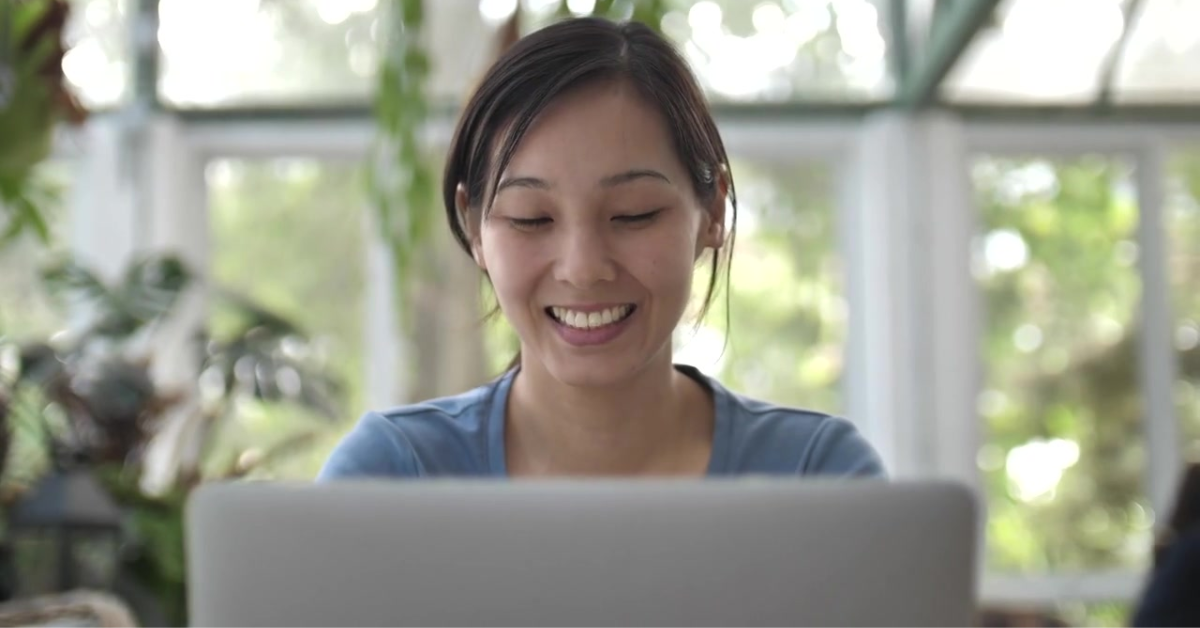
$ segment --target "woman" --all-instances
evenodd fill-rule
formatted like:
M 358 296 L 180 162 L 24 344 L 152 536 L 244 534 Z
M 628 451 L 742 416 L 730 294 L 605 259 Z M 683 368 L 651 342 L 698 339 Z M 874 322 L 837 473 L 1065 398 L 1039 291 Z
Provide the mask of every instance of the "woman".
M 1155 547 L 1152 568 L 1132 619 L 1132 626 L 1200 626 L 1200 535 L 1200 463 L 1192 463 L 1185 470 L 1172 513 Z
M 444 169 L 443 196 L 451 231 L 492 284 L 501 310 L 520 338 L 521 352 L 511 369 L 497 380 L 464 394 L 364 416 L 326 461 L 320 479 L 369 476 L 691 476 L 745 474 L 883 475 L 879 458 L 848 421 L 739 397 L 693 368 L 673 364 L 671 339 L 691 295 L 693 270 L 706 253 L 713 259 L 703 310 L 711 304 L 721 262 L 727 262 L 737 218 L 734 185 L 723 144 L 699 86 L 684 61 L 668 42 L 643 25 L 588 18 L 560 22 L 520 40 L 492 67 L 464 110 Z

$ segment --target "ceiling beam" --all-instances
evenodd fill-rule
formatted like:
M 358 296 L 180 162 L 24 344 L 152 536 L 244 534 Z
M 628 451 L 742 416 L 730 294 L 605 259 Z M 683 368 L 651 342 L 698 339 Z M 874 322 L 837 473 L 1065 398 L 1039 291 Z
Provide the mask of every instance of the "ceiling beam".
M 1143 4 L 1143 0 L 1128 0 L 1123 7 L 1124 27 L 1120 36 L 1107 55 L 1100 73 L 1099 82 L 1100 86 L 1096 104 L 1101 107 L 1109 107 L 1113 101 L 1113 92 L 1116 74 L 1118 68 L 1120 64 L 1136 21 L 1140 15 L 1140 10 Z
M 935 102 L 939 86 L 980 30 L 989 22 L 1000 0 L 954 0 L 939 4 L 935 13 L 929 40 L 920 59 L 909 59 L 910 65 L 907 75 L 899 78 L 895 102 L 901 108 L 912 110 L 923 108 Z

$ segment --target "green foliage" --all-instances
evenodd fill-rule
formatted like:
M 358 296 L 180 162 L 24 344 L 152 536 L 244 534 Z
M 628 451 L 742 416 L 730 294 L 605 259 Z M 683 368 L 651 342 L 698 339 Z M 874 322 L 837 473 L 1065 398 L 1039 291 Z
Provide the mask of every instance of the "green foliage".
M 93 309 L 92 314 L 93 324 L 82 334 L 86 337 L 122 340 L 126 339 L 149 324 L 162 319 L 174 306 L 179 297 L 192 281 L 192 277 L 179 258 L 154 256 L 140 259 L 129 265 L 123 277 L 113 285 L 108 285 L 89 270 L 73 260 L 64 260 L 54 264 L 43 271 L 43 282 L 49 291 L 63 299 L 81 298 L 87 301 Z
M 425 16 L 422 0 L 392 0 L 383 7 L 389 27 L 385 43 L 385 54 L 375 97 L 375 116 L 378 127 L 378 135 L 373 151 L 373 167 L 368 170 L 368 184 L 376 210 L 377 226 L 390 249 L 399 281 L 403 282 L 407 276 L 416 251 L 436 223 L 435 176 L 427 164 L 420 136 L 429 118 L 427 86 L 431 66 L 427 54 L 420 41 Z
M 3 369 L 3 435 L 14 443 L 2 476 L 4 499 L 12 499 L 47 471 L 84 463 L 97 473 L 127 514 L 126 546 L 115 588 L 147 622 L 183 625 L 186 619 L 183 507 L 189 490 L 204 479 L 231 479 L 245 476 L 261 464 L 274 463 L 312 445 L 311 435 L 304 433 L 276 441 L 255 459 L 241 457 L 206 474 L 183 461 L 175 483 L 164 492 L 146 493 L 142 487 L 142 452 L 163 424 L 164 411 L 179 400 L 178 394 L 159 389 L 149 377 L 149 359 L 137 345 L 159 321 L 168 316 L 184 291 L 193 283 L 193 276 L 176 257 L 155 256 L 136 261 L 115 282 L 106 282 L 87 269 L 71 261 L 55 264 L 44 275 L 47 286 L 70 302 L 85 306 L 93 321 L 63 343 L 26 343 L 17 347 L 15 375 Z M 249 324 L 232 335 L 221 335 L 206 344 L 202 365 L 206 374 L 215 374 L 221 382 L 202 381 L 202 409 L 186 418 L 202 425 L 196 436 L 201 451 L 211 451 L 210 441 L 222 425 L 241 421 L 238 410 L 249 402 L 290 406 L 326 418 L 339 414 L 324 395 L 336 389 L 333 378 L 303 359 L 312 350 L 297 324 L 248 299 L 217 287 L 212 291 L 226 310 Z M 0 343 L 0 364 L 9 364 L 14 345 Z M 290 384 L 283 384 L 285 373 L 291 376 Z
M 122 572 L 117 588 L 135 601 L 142 595 L 147 595 L 156 602 L 156 608 L 142 608 L 143 613 L 159 614 L 172 626 L 187 626 L 184 510 L 188 491 L 183 487 L 178 487 L 162 495 L 147 496 L 138 487 L 138 475 L 119 465 L 106 465 L 96 469 L 97 476 L 116 502 L 128 515 L 125 527 L 126 538 L 129 542 L 122 552 Z
M 1120 159 L 1087 156 L 1067 161 L 981 159 L 974 172 L 985 233 L 981 269 L 987 316 L 984 345 L 988 373 L 984 409 L 989 444 L 1007 455 L 1007 464 L 991 464 L 985 471 L 989 502 L 988 557 L 992 568 L 1013 571 L 1070 571 L 1143 566 L 1147 561 L 1151 521 L 1143 490 L 1145 463 L 1142 404 L 1137 375 L 1137 304 L 1140 282 L 1133 258 L 1137 211 L 1128 167 Z M 1076 448 L 1078 458 L 1055 462 L 1045 444 L 1055 442 Z M 1021 466 L 1047 479 L 1040 491 L 1021 485 Z M 1027 446 L 1031 462 L 1016 460 L 1013 450 Z
M 55 126 L 62 117 L 74 122 L 83 121 L 85 114 L 66 87 L 61 62 L 64 55 L 63 30 L 71 8 L 67 0 L 11 0 L 0 4 L 0 136 L 5 140 L 0 146 L 0 239 L 0 247 L 10 244 L 25 232 L 31 232 L 45 244 L 50 236 L 45 206 L 53 203 L 55 189 L 33 174 L 37 166 L 50 154 Z
M 51 9 L 51 3 L 43 0 L 8 1 L 0 6 L 0 136 L 5 140 L 0 145 L 0 215 L 5 221 L 0 232 L 0 247 L 29 229 L 43 241 L 49 240 L 49 229 L 40 208 L 45 196 L 52 191 L 31 180 L 33 168 L 49 155 L 58 111 L 54 104 L 54 86 L 43 78 L 41 69 L 56 51 L 57 43 L 53 37 L 42 36 L 30 46 L 25 43 L 41 20 Z

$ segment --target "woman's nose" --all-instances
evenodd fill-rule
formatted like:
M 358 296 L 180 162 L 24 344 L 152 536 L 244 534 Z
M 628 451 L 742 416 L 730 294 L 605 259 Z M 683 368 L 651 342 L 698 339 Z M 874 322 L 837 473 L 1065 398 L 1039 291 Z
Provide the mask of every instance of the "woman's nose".
M 617 274 L 617 266 L 612 256 L 610 244 L 604 234 L 593 228 L 577 228 L 566 233 L 559 248 L 555 279 L 569 284 L 578 289 L 590 288 L 598 283 L 615 281 Z

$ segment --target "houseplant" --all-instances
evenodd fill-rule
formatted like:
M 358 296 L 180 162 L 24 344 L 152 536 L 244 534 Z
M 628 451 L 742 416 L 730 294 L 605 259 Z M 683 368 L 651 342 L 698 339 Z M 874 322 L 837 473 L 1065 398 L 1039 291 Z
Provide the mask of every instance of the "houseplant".
M 145 624 L 181 625 L 186 619 L 183 507 L 190 491 L 202 481 L 242 477 L 274 459 L 304 446 L 310 435 L 302 427 L 254 459 L 241 458 L 215 468 L 204 465 L 223 427 L 240 419 L 237 407 L 246 400 L 290 404 L 331 420 L 339 418 L 332 398 L 339 386 L 321 365 L 296 350 L 309 342 L 298 326 L 245 298 L 213 286 L 210 291 L 239 311 L 243 326 L 221 338 L 197 337 L 192 356 L 208 381 L 207 403 L 186 405 L 199 429 L 195 431 L 200 457 L 182 462 L 170 485 L 151 491 L 141 482 L 147 445 L 160 434 L 166 413 L 179 410 L 191 391 L 164 389 L 150 376 L 156 333 L 178 303 L 180 296 L 199 279 L 178 259 L 170 255 L 155 255 L 136 260 L 117 281 L 106 282 L 72 260 L 48 267 L 43 277 L 49 291 L 89 313 L 77 328 L 48 340 L 0 347 L 8 355 L 4 397 L 10 410 L 4 426 L 15 442 L 0 480 L 8 504 L 62 460 L 88 466 L 126 513 L 126 538 L 114 591 L 128 602 Z

